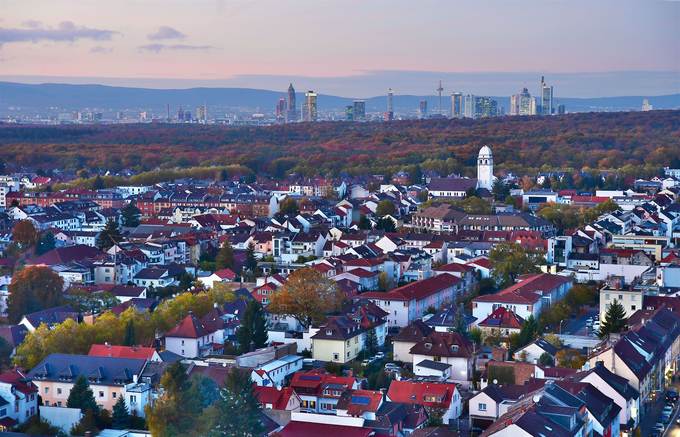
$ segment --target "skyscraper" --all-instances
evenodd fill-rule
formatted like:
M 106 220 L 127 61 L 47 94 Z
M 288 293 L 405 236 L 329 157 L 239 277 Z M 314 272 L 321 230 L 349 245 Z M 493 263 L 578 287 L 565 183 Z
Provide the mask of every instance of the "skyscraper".
M 286 122 L 290 122 L 289 123 L 298 121 L 298 116 L 296 108 L 296 92 L 291 82 L 288 89 L 288 99 L 286 115 Z
M 464 117 L 476 119 L 481 118 L 494 117 L 498 115 L 498 105 L 497 101 L 489 97 L 483 96 L 476 96 L 469 94 L 464 97 Z
M 498 106 L 497 101 L 489 97 L 476 97 L 476 118 L 481 118 L 494 117 L 498 115 Z
M 427 100 L 421 100 L 419 103 L 419 116 L 422 120 L 423 119 L 427 118 L 428 113 L 427 115 L 428 110 L 427 105 Z
M 522 92 L 511 96 L 510 115 L 519 115 L 523 116 L 532 115 L 532 98 L 527 88 L 523 88 Z
M 463 112 L 465 118 L 476 118 L 476 96 L 469 94 L 464 97 L 464 107 Z
M 280 123 L 284 122 L 287 116 L 286 114 L 287 108 L 287 103 L 285 98 L 281 97 L 277 103 L 275 110 L 275 114 L 276 120 L 279 124 Z
M 454 92 L 451 96 L 451 118 L 462 118 L 464 114 L 464 102 L 462 93 L 458 92 Z
M 353 103 L 353 120 L 356 121 L 363 121 L 366 119 L 365 102 L 364 100 L 355 100 Z
M 200 123 L 207 123 L 207 105 L 205 104 L 196 108 L 196 120 Z
M 393 91 L 390 87 L 388 90 L 387 99 L 387 110 L 384 117 L 385 121 L 391 121 L 394 119 L 393 100 Z
M 311 122 L 315 122 L 318 118 L 317 105 L 317 94 L 313 90 L 309 90 L 309 91 L 305 93 L 305 103 L 303 113 L 303 121 Z
M 347 105 L 345 108 L 345 120 L 348 121 L 353 121 L 355 120 L 354 113 L 354 106 L 352 105 Z
M 553 86 L 548 86 L 545 82 L 543 75 L 541 78 L 541 115 L 549 115 L 553 114 L 554 110 L 553 105 Z

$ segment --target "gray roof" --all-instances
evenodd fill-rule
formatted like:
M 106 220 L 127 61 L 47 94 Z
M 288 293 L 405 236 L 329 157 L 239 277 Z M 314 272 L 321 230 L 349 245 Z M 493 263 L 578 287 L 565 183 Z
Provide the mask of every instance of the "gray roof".
M 415 365 L 417 366 L 426 368 L 440 371 L 444 371 L 449 368 L 451 367 L 451 365 L 443 362 L 436 362 L 432 360 L 426 359 Z
M 28 378 L 37 380 L 73 382 L 81 375 L 89 379 L 90 384 L 122 386 L 133 381 L 133 375 L 139 375 L 147 361 L 143 359 L 136 359 L 68 354 L 53 353 L 44 359 L 27 374 Z

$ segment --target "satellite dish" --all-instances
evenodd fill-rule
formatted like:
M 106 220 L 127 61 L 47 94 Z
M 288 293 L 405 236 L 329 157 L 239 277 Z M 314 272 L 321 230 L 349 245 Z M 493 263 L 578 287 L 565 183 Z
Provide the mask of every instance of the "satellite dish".
M 493 384 L 497 385 L 498 383 L 497 379 L 495 379 L 491 382 L 493 382 Z
M 534 403 L 536 403 L 540 401 L 541 396 L 539 395 L 534 395 L 532 399 Z

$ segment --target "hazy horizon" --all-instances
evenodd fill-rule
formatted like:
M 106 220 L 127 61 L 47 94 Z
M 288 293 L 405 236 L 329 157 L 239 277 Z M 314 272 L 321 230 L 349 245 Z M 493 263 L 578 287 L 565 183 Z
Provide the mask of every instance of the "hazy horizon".
M 299 93 L 312 88 L 321 94 L 350 98 L 367 98 L 384 95 L 386 83 L 393 88 L 396 95 L 436 95 L 435 86 L 442 80 L 445 96 L 455 91 L 482 95 L 507 96 L 519 92 L 523 86 L 533 93 L 537 91 L 540 74 L 536 72 L 514 73 L 499 73 L 479 72 L 473 73 L 392 71 L 388 72 L 366 72 L 360 75 L 340 77 L 261 76 L 255 75 L 245 75 L 215 80 L 126 77 L 85 77 L 0 75 L 0 81 L 30 84 L 53 84 L 100 85 L 121 87 L 158 89 L 223 88 L 244 88 L 284 92 L 289 83 L 293 83 Z M 676 94 L 680 94 L 680 73 L 672 72 L 627 71 L 623 72 L 580 73 L 553 73 L 546 77 L 547 82 L 555 87 L 557 96 L 575 98 L 586 98 L 632 96 L 645 96 L 649 97 Z
M 406 0 L 287 1 L 201 0 L 188 4 L 180 0 L 120 0 L 114 3 L 55 0 L 47 3 L 36 0 L 4 0 L 0 28 L 0 73 L 6 77 L 29 79 L 36 76 L 150 87 L 228 86 L 283 90 L 291 80 L 300 89 L 315 89 L 322 93 L 359 97 L 383 94 L 388 85 L 401 94 L 433 93 L 439 80 L 443 80 L 445 90 L 507 95 L 525 87 L 534 92 L 543 73 L 558 95 L 577 97 L 672 94 L 680 91 L 680 1 L 563 1 L 519 0 L 511 2 L 487 0 L 473 2 L 424 0 L 416 5 Z

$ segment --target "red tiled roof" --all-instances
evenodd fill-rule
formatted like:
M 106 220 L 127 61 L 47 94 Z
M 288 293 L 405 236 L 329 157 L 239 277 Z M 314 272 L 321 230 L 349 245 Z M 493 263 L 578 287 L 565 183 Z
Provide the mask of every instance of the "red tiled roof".
M 291 397 L 295 395 L 295 391 L 290 387 L 285 387 L 280 390 L 274 387 L 254 386 L 254 393 L 259 402 L 265 406 L 268 404 L 272 405 L 272 409 L 277 410 L 285 410 Z
M 360 258 L 356 259 L 350 260 L 345 263 L 346 266 L 355 267 L 374 267 L 383 264 L 384 260 L 381 258 Z
M 122 358 L 126 358 L 145 359 L 150 360 L 156 352 L 154 348 L 149 347 L 129 346 L 122 346 L 102 344 L 93 344 L 88 353 L 89 356 L 111 357 Z
M 374 433 L 373 429 L 345 426 L 306 422 L 291 421 L 277 434 L 281 437 L 317 437 L 321 436 L 326 437 L 368 437 Z
M 519 282 L 494 294 L 484 295 L 474 298 L 472 302 L 496 302 L 522 304 L 533 304 L 541 298 L 545 292 L 547 293 L 563 284 L 572 281 L 569 277 L 544 273 L 539 273 L 526 276 Z
M 435 270 L 441 272 L 459 272 L 463 273 L 475 270 L 474 268 L 468 265 L 456 263 L 450 263 L 448 264 L 442 265 L 434 269 Z
M 419 300 L 423 299 L 431 295 L 453 286 L 461 282 L 461 279 L 449 274 L 442 274 L 430 278 L 410 283 L 387 292 L 369 292 L 361 294 L 363 298 L 373 299 L 390 300 L 409 301 L 414 299 Z
M 477 265 L 484 268 L 488 269 L 492 269 L 492 265 L 489 259 L 485 257 L 480 257 L 480 258 L 470 261 L 466 264 L 471 265 Z
M 195 338 L 199 338 L 215 331 L 208 331 L 203 323 L 198 318 L 192 314 L 189 314 L 176 326 L 166 333 L 166 337 Z
M 352 388 L 356 381 L 354 377 L 340 377 L 328 373 L 322 369 L 303 372 L 297 372 L 293 374 L 290 385 L 297 393 L 302 393 L 301 392 L 321 394 L 324 386 L 328 384 L 336 384 L 344 386 L 347 388 Z
M 478 324 L 480 326 L 490 328 L 522 329 L 521 328 L 524 322 L 524 319 L 517 315 L 511 310 L 510 310 L 505 307 L 499 307 L 491 313 L 488 317 Z
M 51 265 L 62 264 L 74 261 L 81 261 L 87 259 L 92 259 L 102 255 L 102 252 L 96 248 L 84 245 L 75 245 L 66 247 L 53 249 L 29 261 L 29 264 L 34 265 Z
M 0 382 L 11 384 L 14 388 L 22 393 L 27 394 L 35 393 L 38 391 L 38 387 L 32 382 L 28 380 L 24 374 L 17 370 L 9 370 L 0 374 Z
M 226 279 L 231 280 L 235 279 L 236 275 L 232 270 L 228 268 L 223 268 L 225 269 L 218 270 L 213 273 L 222 279 Z
M 406 381 L 399 381 L 395 380 L 391 382 L 387 395 L 390 401 L 401 403 L 422 405 L 426 407 L 431 407 L 448 409 L 456 389 L 456 384 Z
M 338 402 L 336 408 L 339 409 L 346 410 L 348 415 L 356 417 L 362 416 L 366 412 L 376 412 L 382 403 L 383 395 L 380 391 L 368 390 L 347 390 L 341 397 Z

